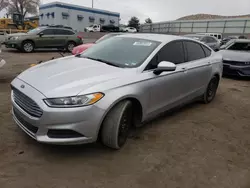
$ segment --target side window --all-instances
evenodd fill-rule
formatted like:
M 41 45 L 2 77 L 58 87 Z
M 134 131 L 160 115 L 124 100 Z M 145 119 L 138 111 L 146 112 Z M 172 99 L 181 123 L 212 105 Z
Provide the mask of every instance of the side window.
M 216 41 L 214 38 L 210 37 L 208 37 L 207 40 L 208 43 L 215 43 Z
M 46 29 L 42 31 L 41 32 L 45 35 L 54 35 L 54 29 Z
M 185 43 L 187 51 L 188 57 L 188 61 L 192 61 L 204 58 L 206 57 L 204 52 L 200 44 L 194 42 L 188 41 L 185 42 Z
M 222 39 L 222 36 L 220 35 L 218 35 L 218 39 Z
M 201 45 L 205 53 L 206 57 L 209 57 L 211 54 L 211 50 L 206 47 L 207 46 Z
M 185 56 L 182 42 L 173 42 L 169 44 L 168 44 L 161 49 L 159 53 L 159 62 L 164 61 L 168 61 L 173 63 L 178 64 L 185 62 Z
M 201 42 L 208 43 L 208 37 L 203 37 L 201 40 Z
M 73 35 L 74 33 L 74 32 L 67 30 L 60 29 L 56 29 L 55 32 L 56 35 Z
M 180 41 L 176 42 L 173 42 L 165 45 L 151 61 L 146 68 L 146 70 L 149 70 L 156 69 L 158 64 L 162 61 L 168 61 L 173 63 L 178 64 L 185 62 L 185 56 L 182 42 Z
M 241 43 L 239 42 L 234 44 L 228 49 L 231 50 L 246 51 L 250 51 L 250 43 Z

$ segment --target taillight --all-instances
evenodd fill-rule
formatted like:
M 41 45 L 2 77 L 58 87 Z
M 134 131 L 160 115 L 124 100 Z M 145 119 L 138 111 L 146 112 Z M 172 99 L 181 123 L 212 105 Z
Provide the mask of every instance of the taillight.
M 77 38 L 82 39 L 82 37 L 81 36 L 77 36 Z

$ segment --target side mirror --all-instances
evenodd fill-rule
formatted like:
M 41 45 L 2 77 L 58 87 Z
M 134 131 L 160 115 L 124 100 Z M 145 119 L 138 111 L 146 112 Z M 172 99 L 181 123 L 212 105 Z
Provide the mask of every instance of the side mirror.
M 164 61 L 160 62 L 155 70 L 154 69 L 154 74 L 158 75 L 162 73 L 162 72 L 166 72 L 175 71 L 176 69 L 176 65 L 173 63 L 167 61 Z
M 45 34 L 41 32 L 42 33 L 39 33 L 40 38 L 41 37 Z

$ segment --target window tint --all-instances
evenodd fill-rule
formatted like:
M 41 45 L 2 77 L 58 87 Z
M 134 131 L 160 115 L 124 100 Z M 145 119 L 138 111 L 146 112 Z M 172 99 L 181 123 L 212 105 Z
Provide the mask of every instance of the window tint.
M 157 65 L 162 61 L 168 61 L 173 63 L 178 64 L 185 62 L 185 56 L 182 42 L 173 42 L 164 46 L 158 53 L 151 61 L 148 65 L 146 69 L 147 70 L 149 70 L 157 68 Z
M 204 52 L 200 44 L 193 42 L 188 41 L 188 42 L 186 41 L 185 43 L 188 55 L 188 61 L 192 61 L 204 58 L 206 57 Z
M 223 37 L 220 35 L 218 35 L 218 39 L 221 39 Z
M 41 32 L 45 35 L 54 35 L 54 30 L 52 29 L 46 29 Z
M 69 30 L 57 29 L 56 29 L 55 32 L 56 35 L 72 35 L 75 33 Z
M 215 43 L 216 41 L 217 40 L 211 37 L 207 37 L 207 42 L 210 43 Z
M 205 53 L 206 57 L 210 56 L 211 54 L 211 50 L 206 47 L 207 46 L 201 45 Z
M 238 42 L 234 44 L 229 48 L 229 50 L 233 50 L 246 51 L 250 51 L 250 43 L 242 43 Z

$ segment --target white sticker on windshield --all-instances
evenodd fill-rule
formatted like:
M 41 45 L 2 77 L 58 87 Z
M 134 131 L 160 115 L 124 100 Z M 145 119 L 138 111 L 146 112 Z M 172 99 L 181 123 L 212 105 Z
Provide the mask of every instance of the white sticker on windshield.
M 132 45 L 137 46 L 151 46 L 153 44 L 150 42 L 136 42 Z

